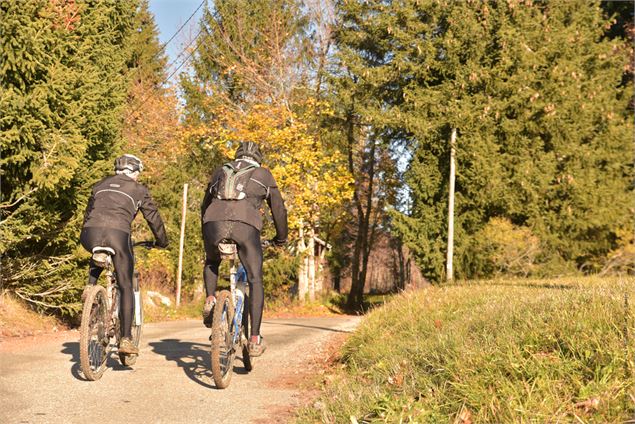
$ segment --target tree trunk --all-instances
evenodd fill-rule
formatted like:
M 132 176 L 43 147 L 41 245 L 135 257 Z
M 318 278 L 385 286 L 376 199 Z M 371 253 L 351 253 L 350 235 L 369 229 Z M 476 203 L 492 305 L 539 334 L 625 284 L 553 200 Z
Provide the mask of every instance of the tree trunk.
M 316 290 L 321 296 L 324 291 L 324 259 L 327 248 L 327 246 L 320 246 L 319 250 L 319 254 L 316 258 L 317 262 L 317 273 L 316 286 Z
M 306 301 L 306 297 L 308 290 L 308 271 L 307 262 L 305 257 L 306 249 L 306 245 L 304 241 L 303 232 L 302 226 L 300 226 L 300 239 L 298 243 L 298 251 L 302 258 L 299 265 L 298 274 L 298 298 L 301 303 L 303 303 Z
M 405 290 L 406 286 L 406 268 L 404 250 L 403 252 L 404 247 L 402 241 L 398 239 L 397 244 L 398 265 L 397 263 L 398 269 L 398 290 L 401 291 Z
M 349 309 L 359 309 L 363 303 L 363 296 L 370 253 L 373 238 L 369 232 L 372 210 L 373 188 L 375 164 L 376 141 L 373 138 L 369 155 L 368 186 L 366 194 L 365 204 L 362 203 L 357 187 L 354 194 L 354 200 L 356 204 L 358 213 L 358 231 L 356 236 L 352 270 L 352 283 L 350 292 L 347 301 L 347 305 Z M 352 140 L 349 139 L 349 169 L 352 168 Z M 353 170 L 351 169 L 351 174 L 356 175 Z M 376 228 L 373 224 L 373 233 Z
M 313 230 L 311 230 L 310 238 L 309 239 L 306 258 L 307 264 L 308 289 L 309 297 L 309 301 L 315 301 L 316 284 L 315 261 L 315 257 L 314 253 L 315 247 L 315 240 Z

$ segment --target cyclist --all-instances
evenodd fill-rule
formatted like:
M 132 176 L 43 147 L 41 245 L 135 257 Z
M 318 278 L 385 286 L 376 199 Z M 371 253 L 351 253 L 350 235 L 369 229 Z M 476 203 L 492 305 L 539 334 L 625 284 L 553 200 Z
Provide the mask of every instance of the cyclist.
M 251 334 L 249 342 L 250 355 L 259 356 L 265 351 L 266 347 L 260 334 L 260 330 L 264 301 L 264 290 L 262 282 L 262 271 L 263 257 L 260 233 L 263 224 L 260 209 L 265 199 L 272 213 L 276 235 L 271 241 L 272 245 L 281 246 L 286 243 L 288 234 L 287 213 L 282 196 L 270 171 L 261 165 L 262 155 L 257 144 L 253 142 L 242 142 L 235 153 L 235 160 L 216 169 L 213 173 L 202 203 L 201 212 L 202 228 L 206 257 L 203 275 L 207 297 L 203 310 L 203 320 L 207 328 L 211 326 L 212 310 L 215 303 L 215 294 L 219 267 L 221 260 L 218 244 L 225 239 L 230 239 L 236 243 L 240 260 L 246 269 L 250 292 L 250 301 L 249 308 L 251 323 Z
M 140 209 L 155 237 L 157 246 L 164 248 L 168 246 L 168 240 L 163 222 L 157 208 L 145 186 L 137 182 L 138 177 L 143 168 L 142 161 L 134 155 L 126 154 L 115 160 L 115 175 L 109 176 L 94 185 L 86 210 L 80 240 L 83 247 L 90 253 L 95 246 L 110 247 L 116 252 L 113 258 L 117 280 L 121 295 L 120 315 L 122 335 L 118 352 L 137 355 L 138 349 L 132 342 L 131 331 L 133 312 L 133 293 L 132 284 L 134 268 L 134 259 L 131 238 L 131 224 Z M 94 285 L 103 269 L 96 265 L 91 258 L 89 272 L 89 284 Z

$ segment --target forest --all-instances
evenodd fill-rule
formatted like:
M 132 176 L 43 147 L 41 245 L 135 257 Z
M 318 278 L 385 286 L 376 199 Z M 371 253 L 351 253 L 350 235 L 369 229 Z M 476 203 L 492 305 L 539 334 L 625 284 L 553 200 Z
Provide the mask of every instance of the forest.
M 284 197 L 289 214 L 290 236 L 287 248 L 266 252 L 264 284 L 267 297 L 315 300 L 330 290 L 345 294 L 348 308 L 360 308 L 367 292 L 396 290 L 455 279 L 482 279 L 508 275 L 537 278 L 588 274 L 611 275 L 635 273 L 633 85 L 633 3 L 580 0 L 381 0 L 203 0 L 201 18 L 172 42 L 181 44 L 181 54 L 171 63 L 158 37 L 158 29 L 146 0 L 93 1 L 79 0 L 0 1 L 0 132 L 1 155 L 0 244 L 2 288 L 39 310 L 69 318 L 78 315 L 89 255 L 78 242 L 91 185 L 112 172 L 115 157 L 132 152 L 145 162 L 141 181 L 149 187 L 165 221 L 171 243 L 168 249 L 145 252 L 137 264 L 145 278 L 174 291 L 178 263 L 183 185 L 188 184 L 183 270 L 183 296 L 192 297 L 201 289 L 204 254 L 201 237 L 200 204 L 212 170 L 232 158 L 239 141 L 257 141 Z M 453 200 L 453 275 L 447 274 L 448 202 Z M 450 159 L 456 163 L 455 196 L 449 197 Z M 142 240 L 151 234 L 139 217 L 133 235 Z M 263 236 L 271 238 L 274 230 L 269 218 Z

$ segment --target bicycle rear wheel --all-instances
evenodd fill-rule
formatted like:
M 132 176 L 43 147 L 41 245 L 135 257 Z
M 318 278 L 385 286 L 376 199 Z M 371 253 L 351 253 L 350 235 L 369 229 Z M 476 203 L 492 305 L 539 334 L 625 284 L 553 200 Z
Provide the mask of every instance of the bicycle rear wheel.
M 138 348 L 139 346 L 142 332 L 143 318 L 143 307 L 137 272 L 135 272 L 133 279 L 134 307 L 133 319 L 131 331 L 133 344 Z M 119 353 L 120 362 L 125 366 L 132 366 L 136 363 L 138 356 L 137 354 L 127 354 Z
M 87 292 L 83 308 L 80 331 L 80 365 L 82 372 L 87 379 L 93 381 L 100 379 L 106 368 L 106 363 L 109 351 L 109 345 L 110 339 L 108 333 L 108 308 L 106 291 L 102 286 L 96 285 L 91 288 Z
M 249 329 L 249 297 L 246 292 L 243 304 L 242 327 L 245 339 L 241 338 L 242 348 L 242 353 L 243 363 L 246 371 L 253 371 L 253 361 L 249 353 L 249 336 L 250 338 Z
M 234 307 L 230 292 L 226 290 L 222 290 L 219 295 L 213 313 L 211 340 L 211 365 L 213 378 L 217 388 L 222 389 L 228 387 L 232 376 L 233 363 L 236 353 L 233 343 L 234 327 L 233 323 L 234 313 Z

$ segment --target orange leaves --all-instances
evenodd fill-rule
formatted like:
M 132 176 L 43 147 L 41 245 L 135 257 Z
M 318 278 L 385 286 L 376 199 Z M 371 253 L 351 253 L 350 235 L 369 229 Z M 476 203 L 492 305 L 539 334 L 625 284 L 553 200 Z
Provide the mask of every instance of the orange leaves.
M 144 161 L 147 176 L 157 177 L 169 163 L 175 163 L 180 156 L 187 151 L 186 138 L 178 119 L 178 112 L 176 108 L 176 95 L 166 90 L 158 90 L 148 84 L 138 83 L 131 87 L 130 95 L 134 100 L 128 106 L 129 110 L 123 130 L 123 134 L 126 141 L 125 150 L 138 156 Z

